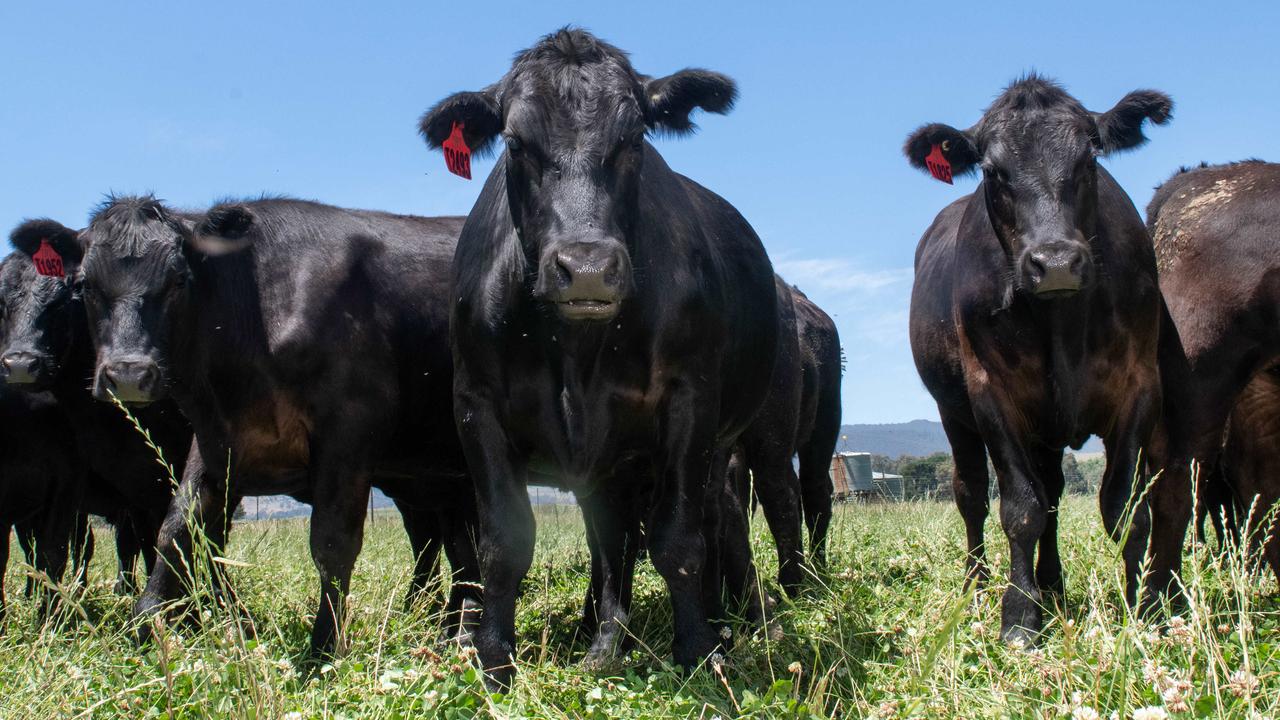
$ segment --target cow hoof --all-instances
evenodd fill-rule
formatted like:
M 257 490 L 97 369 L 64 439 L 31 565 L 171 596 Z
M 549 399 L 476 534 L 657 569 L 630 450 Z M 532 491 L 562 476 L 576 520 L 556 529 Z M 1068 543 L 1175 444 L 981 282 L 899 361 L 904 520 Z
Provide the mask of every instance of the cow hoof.
M 606 647 L 592 647 L 583 658 L 582 663 L 583 670 L 589 673 L 599 673 L 616 666 L 621 657 L 620 650 L 611 643 Z
M 1030 650 L 1035 648 L 1038 642 L 1038 633 L 1022 626 L 1012 626 L 1001 630 L 1001 640 L 1009 647 L 1016 650 Z
M 803 590 L 806 579 L 813 575 L 812 570 L 801 564 L 791 564 L 779 570 L 778 581 L 786 594 L 791 598 L 797 598 Z
M 442 644 L 446 646 L 456 646 L 462 648 L 475 648 L 475 642 L 474 632 L 471 628 L 454 626 L 444 629 L 439 637 Z
M 139 644 L 146 644 L 152 640 L 164 623 L 162 604 L 154 599 L 144 594 L 136 603 L 133 614 L 133 618 L 137 625 L 135 636 Z
M 487 634 L 482 630 L 475 635 L 475 655 L 484 671 L 486 687 L 492 692 L 507 692 L 515 675 L 514 647 L 510 644 Z
M 625 632 L 615 625 L 613 628 L 604 629 L 598 634 L 584 657 L 582 664 L 584 669 L 589 672 L 600 672 L 617 665 L 624 653 Z
M 983 590 L 988 584 L 990 580 L 990 572 L 985 562 L 978 562 L 977 564 L 969 568 L 966 574 L 966 588 L 971 587 L 977 591 Z
M 484 671 L 484 683 L 488 692 L 505 694 L 510 691 L 515 675 L 515 666 L 508 660 L 506 663 L 496 667 L 488 668 Z
M 710 625 L 705 624 L 690 637 L 677 637 L 673 649 L 673 661 L 688 673 L 698 667 L 710 657 L 719 656 L 722 663 L 725 653 L 725 647 L 720 638 L 712 629 Z M 732 635 L 725 626 L 724 643 L 728 642 Z

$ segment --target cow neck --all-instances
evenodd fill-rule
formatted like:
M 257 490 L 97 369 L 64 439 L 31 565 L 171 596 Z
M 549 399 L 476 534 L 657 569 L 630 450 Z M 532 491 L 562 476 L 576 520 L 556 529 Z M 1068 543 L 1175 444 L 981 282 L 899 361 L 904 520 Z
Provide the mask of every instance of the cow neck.
M 601 354 L 607 345 L 610 323 L 599 323 L 573 326 L 559 321 L 550 326 L 550 337 L 559 351 L 556 357 L 560 388 L 557 407 L 568 448 L 569 458 L 584 458 L 589 447 L 588 434 L 599 433 L 603 428 L 588 428 L 589 408 L 605 400 L 598 395 L 602 391 L 598 386 Z
M 1038 306 L 1037 314 L 1046 329 L 1045 352 L 1047 392 L 1054 399 L 1049 408 L 1055 414 L 1058 428 L 1073 436 L 1083 413 L 1088 380 L 1089 367 L 1088 326 L 1094 289 L 1090 287 L 1067 299 L 1045 301 L 1027 300 Z

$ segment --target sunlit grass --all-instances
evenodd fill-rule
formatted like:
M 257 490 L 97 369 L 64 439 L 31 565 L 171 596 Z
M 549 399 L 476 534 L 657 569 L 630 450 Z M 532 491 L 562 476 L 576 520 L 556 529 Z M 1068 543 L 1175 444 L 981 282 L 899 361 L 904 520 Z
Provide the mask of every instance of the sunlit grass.
M 242 611 L 205 607 L 200 624 L 169 625 L 158 642 L 140 650 L 131 639 L 128 599 L 112 596 L 112 538 L 100 532 L 88 591 L 75 601 L 90 621 L 72 619 L 66 628 L 37 627 L 31 602 L 21 597 L 25 569 L 15 558 L 8 569 L 10 617 L 0 644 L 0 717 L 234 717 L 238 718 L 470 716 L 479 713 L 534 717 L 1032 717 L 1132 717 L 1137 708 L 1161 707 L 1173 717 L 1268 717 L 1280 711 L 1280 685 L 1274 579 L 1196 545 L 1183 568 L 1191 605 L 1160 628 L 1134 620 L 1123 606 L 1118 551 L 1105 535 L 1093 500 L 1073 497 L 1063 507 L 1061 547 L 1067 582 L 1065 607 L 1049 612 L 1043 646 L 1031 651 L 1008 649 L 999 642 L 999 589 L 1006 557 L 1003 536 L 993 518 L 988 527 L 994 590 L 967 596 L 962 587 L 963 531 L 955 508 L 941 503 L 842 506 L 832 527 L 831 574 L 797 602 L 782 601 L 776 614 L 787 635 L 776 643 L 761 633 L 736 636 L 728 666 L 684 676 L 669 666 L 670 614 L 662 581 L 645 561 L 641 564 L 631 628 L 639 641 L 623 663 L 599 676 L 577 665 L 586 647 L 577 625 L 590 565 L 576 508 L 538 508 L 538 550 L 521 599 L 518 625 L 521 671 L 509 697 L 486 695 L 465 653 L 441 641 L 440 617 L 430 606 L 407 614 L 402 606 L 411 567 L 407 540 L 394 513 L 375 514 L 353 578 L 348 651 L 342 660 L 311 677 L 302 663 L 318 589 L 303 520 L 237 524 L 224 566 L 237 592 Z M 764 576 L 773 576 L 776 559 L 762 522 L 756 522 L 754 541 Z

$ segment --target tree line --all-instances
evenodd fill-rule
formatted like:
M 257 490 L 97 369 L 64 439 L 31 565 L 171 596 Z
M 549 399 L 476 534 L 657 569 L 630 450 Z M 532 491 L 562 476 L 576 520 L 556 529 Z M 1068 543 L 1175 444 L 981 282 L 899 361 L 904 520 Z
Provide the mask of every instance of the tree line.
M 879 454 L 871 454 L 872 471 L 903 476 L 903 494 L 908 498 L 925 497 L 948 499 L 953 497 L 951 485 L 954 463 L 950 453 L 940 452 L 925 456 L 901 455 L 896 458 Z M 1067 493 L 1085 495 L 1097 494 L 1100 486 L 1106 460 L 1100 455 L 1080 459 L 1074 453 L 1066 452 L 1062 464 Z M 998 494 L 994 471 L 988 461 L 989 488 L 993 498 Z

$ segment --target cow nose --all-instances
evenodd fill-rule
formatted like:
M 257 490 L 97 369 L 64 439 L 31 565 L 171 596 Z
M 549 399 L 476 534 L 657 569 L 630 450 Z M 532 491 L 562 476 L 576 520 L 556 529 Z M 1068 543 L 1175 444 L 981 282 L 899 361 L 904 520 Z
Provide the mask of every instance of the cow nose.
M 155 363 L 147 358 L 136 360 L 119 360 L 107 364 L 102 368 L 99 386 L 105 396 L 109 390 L 121 402 L 148 402 L 154 399 L 159 387 L 160 372 Z
M 617 256 L 613 254 L 584 257 L 561 251 L 557 254 L 555 262 L 559 284 L 563 296 L 607 299 L 617 295 L 620 288 L 620 262 Z
M 1027 253 L 1023 271 L 1026 286 L 1037 295 L 1054 297 L 1070 294 L 1079 290 L 1083 285 L 1086 266 L 1086 258 L 1083 252 L 1075 243 L 1069 244 L 1058 244 L 1037 248 Z
M 629 261 L 619 242 L 592 242 L 571 244 L 556 251 L 550 268 L 554 273 L 555 290 L 551 294 L 566 317 L 588 319 L 606 319 L 616 313 L 618 303 L 626 293 L 629 276 Z
M 12 351 L 4 354 L 0 361 L 4 368 L 6 381 L 10 384 L 17 385 L 36 384 L 40 378 L 42 362 L 34 353 L 23 351 Z

